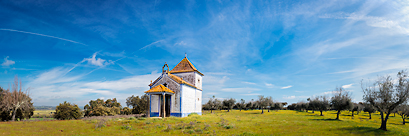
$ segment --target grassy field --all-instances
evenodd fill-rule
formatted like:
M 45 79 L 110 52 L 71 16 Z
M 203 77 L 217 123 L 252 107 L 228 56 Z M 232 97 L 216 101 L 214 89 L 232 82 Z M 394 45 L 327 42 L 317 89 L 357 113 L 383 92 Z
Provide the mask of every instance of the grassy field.
M 33 115 L 31 119 L 30 117 L 30 120 L 37 120 L 41 121 L 46 120 L 53 120 L 53 114 L 50 112 L 55 112 L 55 110 L 35 110 Z
M 319 112 L 310 113 L 287 110 L 266 112 L 262 115 L 259 110 L 249 111 L 238 111 L 234 110 L 230 112 L 221 111 L 211 114 L 206 110 L 202 116 L 196 115 L 183 118 L 172 117 L 163 119 L 159 118 L 139 118 L 113 119 L 104 121 L 95 119 L 89 120 L 50 121 L 12 122 L 0 122 L 0 135 L 186 135 L 190 134 L 197 135 L 409 135 L 409 125 L 402 125 L 401 116 L 391 117 L 388 123 L 388 131 L 378 130 L 380 123 L 380 117 L 377 113 L 373 115 L 370 121 L 367 113 L 361 113 L 353 118 L 349 112 L 342 112 L 341 121 L 333 120 L 336 116 L 334 111 L 325 112 L 323 116 L 319 116 Z

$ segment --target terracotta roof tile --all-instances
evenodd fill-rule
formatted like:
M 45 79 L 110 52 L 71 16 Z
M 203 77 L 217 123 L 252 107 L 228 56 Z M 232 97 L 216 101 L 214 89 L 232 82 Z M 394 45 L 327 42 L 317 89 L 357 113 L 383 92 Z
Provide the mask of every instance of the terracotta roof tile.
M 156 86 L 147 91 L 144 92 L 147 93 L 151 93 L 158 92 L 162 92 L 175 93 L 173 91 L 166 87 L 161 84 L 161 85 Z
M 202 73 L 197 70 L 194 66 L 187 58 L 186 56 L 183 60 L 182 58 L 182 61 L 179 62 L 170 72 L 170 73 L 174 73 L 189 72 L 194 72 L 194 71 L 199 73 L 199 74 L 203 75 Z

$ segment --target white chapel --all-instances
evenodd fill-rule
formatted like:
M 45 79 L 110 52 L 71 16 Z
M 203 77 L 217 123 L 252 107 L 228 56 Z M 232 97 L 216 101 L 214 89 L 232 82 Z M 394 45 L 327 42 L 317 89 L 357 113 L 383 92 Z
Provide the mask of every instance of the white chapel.
M 167 117 L 172 116 L 181 117 L 185 117 L 192 113 L 196 113 L 201 115 L 202 103 L 202 78 L 204 75 L 195 68 L 193 64 L 189 61 L 186 55 L 173 69 L 169 71 L 169 66 L 165 63 L 162 69 L 162 75 L 158 77 L 155 81 L 150 83 L 150 90 L 144 92 L 150 96 L 150 107 L 149 109 L 150 117 Z

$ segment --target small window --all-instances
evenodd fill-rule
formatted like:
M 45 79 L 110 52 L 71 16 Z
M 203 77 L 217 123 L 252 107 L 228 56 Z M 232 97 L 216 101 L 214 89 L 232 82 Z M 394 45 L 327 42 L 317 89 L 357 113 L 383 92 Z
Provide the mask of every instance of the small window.
M 198 79 L 198 83 L 200 83 L 200 79 Z
M 166 87 L 167 87 L 167 83 L 162 84 Z

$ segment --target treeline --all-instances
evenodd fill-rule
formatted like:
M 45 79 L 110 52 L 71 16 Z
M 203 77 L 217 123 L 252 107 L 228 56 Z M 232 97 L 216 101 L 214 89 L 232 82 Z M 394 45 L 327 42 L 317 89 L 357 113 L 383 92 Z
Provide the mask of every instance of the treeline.
M 145 113 L 148 111 L 149 107 L 149 96 L 145 94 L 145 95 L 140 96 L 142 97 L 132 95 L 132 96 L 127 98 L 126 101 L 127 107 L 122 107 L 120 103 L 118 102 L 116 98 L 110 99 L 105 100 L 107 101 L 101 100 L 103 99 L 91 100 L 88 105 L 87 103 L 84 107 L 84 111 L 80 113 L 80 107 L 79 109 L 78 105 L 72 104 L 65 102 L 56 107 L 56 111 L 54 115 L 54 118 L 61 120 L 76 119 L 80 118 L 83 116 L 87 117 L 94 116 L 112 116 L 120 114 L 121 115 L 140 114 Z
M 246 103 L 244 99 L 242 99 L 236 103 L 236 100 L 232 98 L 220 100 L 216 98 L 213 96 L 207 103 L 202 106 L 204 111 L 205 110 L 210 110 L 212 114 L 213 110 L 228 110 L 228 113 L 231 109 L 246 110 L 262 109 L 261 115 L 262 114 L 264 113 L 264 109 L 267 109 L 269 113 L 271 109 L 272 110 L 280 110 L 288 103 L 284 102 L 274 102 L 271 96 L 269 97 L 265 97 L 261 94 L 256 101 L 252 100 Z
M 405 124 L 405 120 L 409 117 L 409 107 L 408 103 L 409 97 L 409 76 L 407 71 L 399 71 L 395 80 L 390 76 L 383 76 L 378 78 L 378 80 L 372 83 L 365 83 L 361 82 L 361 87 L 364 94 L 363 98 L 364 102 L 354 103 L 351 100 L 351 95 L 345 89 L 341 88 L 336 88 L 333 96 L 329 99 L 325 96 L 320 96 L 306 99 L 309 102 L 299 102 L 288 106 L 287 109 L 295 110 L 304 111 L 312 110 L 312 112 L 316 111 L 320 111 L 322 116 L 322 111 L 331 110 L 337 110 L 337 115 L 336 119 L 339 119 L 340 112 L 345 110 L 351 112 L 353 117 L 355 113 L 359 115 L 359 112 L 368 112 L 369 116 L 369 119 L 372 119 L 372 113 L 378 112 L 380 113 L 381 125 L 379 129 L 387 131 L 387 127 L 386 127 L 389 117 L 392 113 L 400 115 L 402 119 L 402 124 Z

